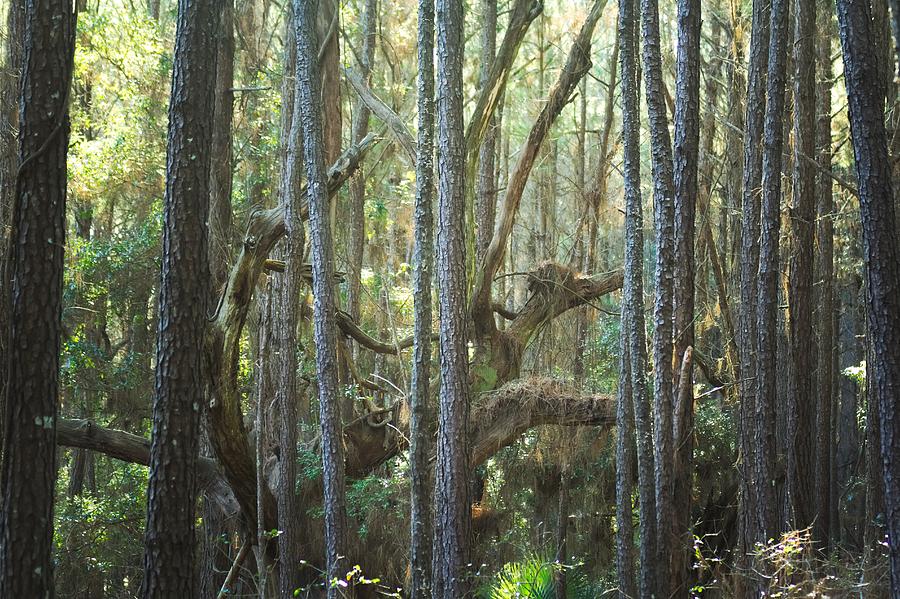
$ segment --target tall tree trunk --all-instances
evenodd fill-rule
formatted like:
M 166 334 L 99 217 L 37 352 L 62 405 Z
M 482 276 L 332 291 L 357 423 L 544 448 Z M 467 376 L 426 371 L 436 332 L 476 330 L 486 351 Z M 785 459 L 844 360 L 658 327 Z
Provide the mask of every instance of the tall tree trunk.
M 633 507 L 632 503 L 634 474 L 633 469 L 635 446 L 633 419 L 630 363 L 628 330 L 630 326 L 623 309 L 620 332 L 619 385 L 616 408 L 616 428 L 617 432 L 616 447 L 616 570 L 619 589 L 618 598 L 623 599 L 632 599 L 638 596 L 635 584 L 633 514 Z M 627 19 L 634 13 L 633 0 L 624 0 L 620 2 L 619 31 L 620 39 L 624 40 L 622 20 Z M 632 28 L 631 22 L 626 20 L 625 28 Z M 632 5 L 629 12 L 628 5 Z M 637 86 L 636 81 L 632 85 Z
M 586 161 L 587 79 L 582 79 L 579 92 L 578 113 L 576 136 L 575 163 L 575 180 L 579 218 L 577 224 L 572 262 L 575 268 L 584 272 L 590 272 L 587 262 L 585 227 L 590 231 L 590 222 L 593 212 L 588 201 L 586 171 Z M 588 307 L 583 307 L 577 311 L 575 337 L 575 352 L 572 364 L 572 372 L 576 387 L 582 389 L 584 385 L 585 369 L 585 354 L 587 350 L 587 334 L 590 321 Z
M 625 209 L 625 271 L 622 314 L 623 328 L 621 332 L 627 338 L 628 371 L 630 376 L 624 386 L 631 391 L 630 403 L 634 409 L 629 417 L 634 418 L 637 446 L 639 509 L 641 527 L 640 542 L 640 596 L 651 597 L 658 591 L 657 564 L 658 564 L 654 480 L 653 434 L 646 394 L 646 348 L 643 309 L 643 221 L 640 185 L 640 155 L 639 144 L 640 122 L 638 100 L 637 26 L 633 4 L 626 0 L 620 4 L 619 23 L 620 47 L 620 73 L 622 89 L 622 131 L 624 151 Z M 627 465 L 621 463 L 620 467 L 623 471 Z
M 436 45 L 438 49 L 436 70 L 438 74 L 436 100 L 439 162 L 438 166 L 437 273 L 439 296 L 441 385 L 435 476 L 435 503 L 433 577 L 433 596 L 437 599 L 453 599 L 466 596 L 468 587 L 466 572 L 470 527 L 467 430 L 469 398 L 467 341 L 468 335 L 466 304 L 465 174 L 465 150 L 463 130 L 462 71 L 464 46 L 463 29 L 463 8 L 461 0 L 437 0 L 436 5 Z
M 9 265 L 12 287 L 8 355 L 7 401 L 4 417 L 6 431 L 0 471 L 0 597 L 53 597 L 53 504 L 57 470 L 56 427 L 58 393 L 66 197 L 66 171 L 69 124 L 68 102 L 74 61 L 75 19 L 70 0 L 31 0 L 25 3 L 24 28 L 26 43 L 19 100 L 20 117 L 18 169 L 15 173 L 14 225 L 10 237 Z
M 814 407 L 815 395 L 814 367 L 815 349 L 812 324 L 813 261 L 815 220 L 815 173 L 810 159 L 815 155 L 816 127 L 816 67 L 815 54 L 816 8 L 813 2 L 796 0 L 794 20 L 794 56 L 793 167 L 792 204 L 789 210 L 793 241 L 790 262 L 788 299 L 789 305 L 790 351 L 792 363 L 788 411 L 789 428 L 792 432 L 787 462 L 788 523 L 797 528 L 825 522 L 828 516 L 827 494 L 821 503 L 814 503 L 815 469 L 814 441 L 815 435 Z
M 18 147 L 16 141 L 16 132 L 18 128 L 19 84 L 23 58 L 24 20 L 25 0 L 11 0 L 8 7 L 4 66 L 0 76 L 0 149 L 0 332 L 0 355 L 6 356 L 9 349 L 6 332 L 9 326 L 10 300 L 9 282 L 12 277 L 11 266 L 7 260 L 13 225 L 13 209 L 16 193 L 16 180 L 18 164 Z M 6 423 L 4 416 L 8 385 L 8 360 L 0 358 L 0 452 L 2 448 Z
M 755 415 L 757 398 L 755 377 L 757 356 L 756 291 L 759 257 L 760 211 L 760 189 L 762 174 L 762 137 L 766 102 L 765 81 L 769 40 L 769 3 L 765 0 L 753 0 L 746 114 L 744 132 L 740 274 L 741 311 L 740 316 L 740 407 L 741 529 L 740 559 L 749 554 L 755 542 L 762 539 L 756 516 L 757 506 L 757 467 L 758 451 Z
M 619 346 L 619 390 L 616 403 L 616 521 L 618 525 L 616 533 L 616 570 L 619 580 L 619 598 L 638 597 L 634 574 L 634 533 L 632 527 L 632 494 L 634 474 L 632 470 L 635 448 L 634 428 L 633 387 L 635 378 L 632 369 L 632 319 L 636 302 L 643 308 L 642 238 L 634 236 L 641 231 L 636 228 L 634 204 L 638 207 L 636 214 L 640 218 L 640 145 L 638 137 L 640 130 L 640 111 L 638 95 L 637 22 L 636 0 L 622 0 L 619 4 L 617 44 L 622 92 L 622 137 L 625 161 L 623 167 L 626 194 L 625 247 L 625 277 L 622 292 L 622 311 Z M 643 546 L 651 538 L 641 534 L 641 555 L 653 555 L 652 548 Z M 653 581 L 645 581 L 641 576 L 641 588 L 653 589 Z M 610 107 L 607 103 L 607 115 Z
M 726 149 L 724 157 L 727 163 L 726 184 L 727 207 L 731 216 L 727 222 L 727 243 L 722 242 L 721 253 L 723 269 L 728 277 L 729 289 L 739 288 L 740 282 L 739 254 L 742 243 L 740 218 L 741 212 L 743 168 L 741 146 L 742 142 L 741 135 L 744 130 L 744 114 L 747 89 L 744 71 L 745 59 L 745 25 L 740 0 L 730 0 L 730 50 L 727 61 L 728 85 L 728 122 L 735 126 L 726 128 Z M 735 364 L 735 369 L 740 368 L 739 364 Z M 735 338 L 736 345 L 739 339 Z
M 877 92 L 875 61 L 872 55 L 870 23 L 871 17 L 869 4 L 838 0 L 837 9 L 843 55 L 851 130 L 859 187 L 867 286 L 869 334 L 873 351 L 873 369 L 875 392 L 881 419 L 881 448 L 883 464 L 886 520 L 888 532 L 891 569 L 891 597 L 900 597 L 900 468 L 900 416 L 896 412 L 896 400 L 900 395 L 900 250 L 898 246 L 894 201 L 883 116 L 883 103 Z
M 269 573 L 268 545 L 269 537 L 265 519 L 265 500 L 268 487 L 264 467 L 267 456 L 269 435 L 269 412 L 267 408 L 274 384 L 272 380 L 271 368 L 266 366 L 264 356 L 268 356 L 275 335 L 272 324 L 275 319 L 274 310 L 274 296 L 269 289 L 261 293 L 258 303 L 260 316 L 258 357 L 256 366 L 257 384 L 256 392 L 255 437 L 256 495 L 256 538 L 255 551 L 259 597 L 266 598 Z M 288 31 L 293 31 L 293 12 L 289 4 L 286 26 Z M 292 33 L 286 36 L 286 42 L 294 43 L 295 37 Z M 286 80 L 285 86 L 293 88 Z M 295 64 L 293 60 L 289 63 Z
M 690 349 L 694 344 L 694 238 L 698 173 L 700 122 L 700 47 L 701 12 L 700 0 L 678 0 L 678 46 L 676 60 L 675 141 L 674 149 L 675 187 L 674 309 L 675 363 L 684 365 L 675 375 L 673 390 L 678 400 L 674 416 L 674 460 L 672 553 L 668 596 L 687 597 L 691 586 L 688 582 L 690 560 L 693 553 L 693 545 L 689 530 L 690 526 L 693 446 L 693 382 Z
M 297 46 L 297 79 L 295 115 L 300 117 L 298 126 L 302 127 L 307 177 L 313 271 L 314 314 L 314 338 L 316 349 L 316 366 L 319 396 L 324 492 L 326 546 L 326 582 L 341 575 L 340 559 L 347 559 L 347 533 L 343 439 L 337 375 L 337 353 L 333 248 L 325 165 L 326 149 L 323 141 L 322 110 L 316 49 L 313 43 L 315 18 L 311 3 L 294 0 Z M 340 588 L 327 584 L 329 599 L 336 598 Z
M 207 104 L 215 89 L 216 41 L 219 22 L 218 3 L 212 0 L 179 0 L 173 78 L 169 117 L 166 190 L 164 208 L 162 273 L 156 368 L 156 391 L 153 404 L 153 423 L 142 595 L 146 597 L 190 596 L 195 590 L 193 560 L 184 557 L 193 555 L 200 417 L 205 388 L 202 352 L 206 331 L 208 296 L 208 271 L 207 220 L 209 201 L 210 167 L 214 115 Z
M 363 261 L 365 238 L 365 188 L 366 180 L 361 169 L 352 178 L 350 184 L 350 233 L 349 244 L 347 310 L 355 322 L 359 322 L 360 314 L 361 271 Z M 376 35 L 378 0 L 366 0 L 363 22 L 363 42 L 359 68 L 361 79 L 369 83 L 376 47 Z M 364 101 L 360 100 L 356 105 L 351 135 L 353 145 L 358 143 L 368 134 L 370 111 Z
M 428 461 L 432 451 L 431 425 L 434 420 L 430 384 L 432 344 L 432 278 L 434 258 L 433 254 L 434 134 L 434 0 L 419 0 L 418 13 L 418 72 L 417 76 L 418 98 L 418 126 L 416 162 L 415 238 L 413 282 L 414 304 L 414 354 L 411 378 L 410 403 L 410 462 L 411 496 L 410 520 L 411 524 L 410 559 L 411 578 L 410 596 L 427 598 L 431 595 L 432 525 L 432 495 Z
M 669 596 L 669 566 L 672 556 L 672 536 L 674 519 L 672 466 L 673 444 L 673 305 L 675 262 L 674 200 L 674 171 L 671 139 L 669 131 L 662 66 L 658 0 L 642 0 L 643 61 L 653 170 L 654 227 L 657 247 L 654 277 L 655 290 L 653 342 L 654 390 L 653 414 L 655 471 L 656 542 L 658 554 L 653 564 L 645 564 L 642 556 L 642 569 L 662 564 L 656 591 L 662 597 Z
M 279 535 L 278 540 L 279 559 L 278 576 L 282 596 L 290 596 L 302 585 L 301 568 L 301 532 L 303 508 L 297 495 L 297 452 L 299 417 L 298 402 L 300 391 L 297 381 L 299 347 L 298 330 L 300 322 L 300 292 L 304 284 L 303 271 L 305 238 L 304 225 L 301 213 L 304 200 L 300 186 L 304 170 L 303 155 L 303 110 L 310 110 L 301 103 L 299 55 L 299 30 L 300 24 L 298 12 L 292 11 L 297 60 L 294 81 L 295 88 L 288 137 L 281 142 L 287 146 L 283 158 L 280 188 L 281 201 L 285 206 L 285 223 L 286 235 L 284 246 L 285 271 L 280 285 L 274 286 L 269 302 L 278 302 L 271 309 L 271 315 L 277 314 L 277 323 L 268 323 L 273 327 L 277 358 L 274 367 L 274 395 L 279 414 L 278 444 L 280 449 L 278 457 L 279 488 L 277 494 Z
M 863 397 L 862 390 L 855 380 L 847 376 L 842 376 L 837 390 L 840 400 L 835 431 L 837 438 L 834 462 L 834 474 L 835 484 L 841 497 L 841 517 L 835 524 L 838 533 L 834 539 L 843 546 L 860 547 L 863 540 L 859 526 L 862 521 L 869 492 L 863 493 L 854 501 L 845 500 L 845 490 L 854 474 L 865 475 L 865 461 L 860 465 L 860 448 L 868 449 L 865 435 L 860 436 L 858 417 L 860 401 Z M 865 357 L 860 340 L 862 336 L 859 324 L 865 317 L 860 318 L 861 276 L 852 276 L 842 283 L 838 300 L 838 311 L 840 316 L 838 338 L 840 371 L 849 367 L 857 367 Z M 868 489 L 875 488 L 869 484 Z
M 777 461 L 776 428 L 778 291 L 780 276 L 779 247 L 783 134 L 787 48 L 788 0 L 773 0 L 771 4 L 770 38 L 767 79 L 767 101 L 765 113 L 760 246 L 757 291 L 757 374 L 756 445 L 758 449 L 756 487 L 758 491 L 757 515 L 760 531 L 767 540 L 776 534 L 777 519 L 775 485 Z
M 864 548 L 863 559 L 864 568 L 863 575 L 866 581 L 872 581 L 873 575 L 870 570 L 874 560 L 878 558 L 884 540 L 883 517 L 885 513 L 885 482 L 883 476 L 884 468 L 881 450 L 881 415 L 877 397 L 878 385 L 874 375 L 874 358 L 872 344 L 871 322 L 869 318 L 868 292 L 866 292 L 865 306 L 866 316 L 865 357 L 865 375 L 866 385 L 865 392 L 866 414 L 865 445 L 866 475 Z
M 815 258 L 818 287 L 815 323 L 819 322 L 817 344 L 816 370 L 817 401 L 814 406 L 816 429 L 816 459 L 814 504 L 820 506 L 819 515 L 814 522 L 813 537 L 820 549 L 827 550 L 838 529 L 838 521 L 831 516 L 838 513 L 837 506 L 832 504 L 832 493 L 835 465 L 830 458 L 833 445 L 832 415 L 836 394 L 834 359 L 836 344 L 834 286 L 834 220 L 833 184 L 830 176 L 832 167 L 831 117 L 832 104 L 831 99 L 833 72 L 831 55 L 833 28 L 832 24 L 833 6 L 828 0 L 819 0 L 818 5 L 816 40 L 816 62 L 818 70 L 816 97 L 816 137 L 815 141 L 816 163 L 820 170 L 815 182 L 817 226 L 815 232 L 817 252 Z
M 234 0 L 225 0 L 222 4 L 218 31 L 212 143 L 213 152 L 210 159 L 208 247 L 210 279 L 208 305 L 208 312 L 213 313 L 226 283 L 232 259 L 232 190 L 233 144 L 234 60 Z M 204 599 L 217 597 L 230 565 L 229 544 L 221 542 L 227 534 L 227 521 L 220 509 L 208 495 L 203 495 L 203 534 L 198 559 L 200 568 L 198 587 L 199 596 Z M 212 458 L 213 452 L 207 433 L 200 449 L 202 455 Z M 204 419 L 204 425 L 208 433 L 209 421 Z

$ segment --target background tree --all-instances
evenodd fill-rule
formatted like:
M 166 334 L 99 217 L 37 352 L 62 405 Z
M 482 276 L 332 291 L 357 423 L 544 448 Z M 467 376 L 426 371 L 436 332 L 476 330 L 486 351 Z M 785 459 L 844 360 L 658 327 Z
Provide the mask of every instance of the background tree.
M 744 135 L 740 272 L 740 396 L 741 400 L 740 423 L 741 469 L 741 524 L 742 536 L 741 555 L 748 555 L 755 542 L 760 539 L 761 532 L 756 515 L 758 507 L 757 465 L 759 448 L 757 437 L 756 408 L 758 399 L 755 377 L 757 365 L 756 283 L 758 274 L 760 225 L 760 187 L 762 179 L 762 138 L 766 100 L 765 76 L 769 49 L 769 3 L 754 0 L 753 5 L 747 83 L 748 87 Z
M 0 101 L 2 108 L 0 115 L 0 136 L 5 151 L 0 156 L 0 255 L 7 256 L 12 228 L 12 209 L 15 199 L 15 182 L 18 165 L 18 148 L 16 140 L 16 132 L 18 128 L 18 108 L 19 80 L 22 62 L 24 33 L 24 2 L 18 1 L 9 3 L 7 18 L 7 35 L 4 47 L 5 59 L 3 69 L 0 73 Z M 11 277 L 4 271 L 0 280 L 0 330 L 7 331 L 10 307 L 9 301 L 10 291 L 8 283 Z M 7 379 L 7 364 L 5 360 L 0 360 L 0 414 L 4 413 L 5 408 Z M 0 347 L 5 355 L 8 350 L 8 338 L 3 334 L 0 338 Z M 5 417 L 0 422 L 0 451 L 2 451 L 2 441 L 5 428 Z M 8 265 L 5 259 L 3 265 Z
M 793 244 L 790 260 L 789 290 L 788 294 L 792 372 L 789 413 L 793 415 L 790 427 L 795 433 L 787 461 L 787 479 L 790 522 L 797 527 L 803 527 L 817 520 L 825 521 L 828 517 L 828 502 L 819 505 L 819 511 L 814 508 L 815 465 L 813 440 L 815 428 L 814 411 L 815 384 L 813 360 L 815 356 L 812 320 L 813 261 L 815 218 L 815 182 L 814 163 L 816 128 L 816 68 L 815 51 L 816 29 L 816 8 L 814 4 L 798 2 L 794 7 L 794 36 L 796 41 L 794 49 L 793 170 L 791 217 Z
M 305 284 L 303 277 L 305 246 L 305 231 L 301 214 L 303 198 L 300 183 L 305 166 L 302 112 L 301 102 L 295 100 L 301 96 L 298 72 L 294 79 L 296 86 L 290 119 L 290 126 L 282 168 L 281 197 L 286 206 L 285 215 L 286 240 L 284 249 L 285 269 L 284 275 L 276 289 L 280 297 L 269 298 L 278 305 L 277 324 L 271 324 L 278 336 L 276 345 L 284 350 L 278 353 L 274 393 L 280 413 L 279 440 L 279 487 L 277 496 L 279 525 L 279 587 L 282 595 L 289 595 L 302 586 L 300 565 L 302 505 L 297 493 L 297 455 L 299 412 L 298 406 L 302 392 L 297 381 L 299 366 L 298 356 L 301 290 Z M 292 9 L 293 20 L 289 25 L 295 28 L 294 39 L 298 40 L 298 13 Z M 299 42 L 294 50 L 299 58 L 300 47 Z M 294 66 L 299 68 L 297 59 Z

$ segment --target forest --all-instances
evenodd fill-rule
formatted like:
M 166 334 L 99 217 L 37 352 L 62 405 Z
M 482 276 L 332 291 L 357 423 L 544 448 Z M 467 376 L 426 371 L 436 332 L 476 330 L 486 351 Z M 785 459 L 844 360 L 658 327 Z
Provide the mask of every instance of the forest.
M 499 599 L 839 597 L 900 598 L 900 0 L 0 0 L 0 551 L 0 598 L 316 598 Z

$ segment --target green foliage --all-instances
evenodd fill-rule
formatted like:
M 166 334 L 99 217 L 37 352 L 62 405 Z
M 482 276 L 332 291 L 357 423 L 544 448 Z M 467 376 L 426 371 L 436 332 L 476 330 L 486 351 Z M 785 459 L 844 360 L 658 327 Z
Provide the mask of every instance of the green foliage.
M 566 595 L 568 599 L 588 599 L 596 596 L 595 591 L 580 571 L 580 565 L 569 566 L 537 556 L 533 556 L 523 561 L 506 564 L 491 582 L 479 589 L 477 596 L 482 599 L 555 599 L 555 578 L 557 574 L 564 571 L 566 576 Z
M 54 541 L 56 549 L 56 580 L 63 582 L 57 589 L 65 589 L 64 596 L 102 596 L 114 599 L 137 596 L 142 575 L 141 562 L 146 500 L 147 470 L 143 466 L 98 458 L 95 464 L 96 493 L 91 490 L 91 480 L 86 481 L 84 494 L 70 498 L 66 492 L 69 482 L 69 469 L 61 468 L 58 482 L 55 515 Z
M 842 374 L 852 380 L 861 387 L 865 386 L 866 382 L 866 362 L 864 359 L 860 364 L 843 369 Z
M 599 391 L 606 392 L 613 392 L 618 386 L 618 367 L 620 322 L 618 318 L 605 318 L 600 322 L 596 323 L 591 330 L 590 340 L 585 357 L 589 386 Z
M 298 476 L 300 480 L 312 480 L 322 477 L 322 466 L 321 457 L 318 453 L 304 449 L 297 450 L 298 460 Z
M 486 364 L 478 364 L 471 369 L 471 373 L 473 380 L 472 390 L 474 394 L 495 389 L 498 376 L 495 369 Z

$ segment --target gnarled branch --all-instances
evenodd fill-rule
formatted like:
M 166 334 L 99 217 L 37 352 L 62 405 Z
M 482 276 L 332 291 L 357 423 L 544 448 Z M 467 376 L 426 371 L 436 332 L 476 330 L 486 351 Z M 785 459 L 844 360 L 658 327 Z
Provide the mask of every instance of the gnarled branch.
M 528 275 L 530 294 L 526 303 L 510 324 L 507 330 L 513 336 L 524 346 L 539 327 L 569 310 L 581 305 L 587 304 L 598 298 L 621 288 L 623 283 L 623 272 L 618 270 L 606 275 L 598 276 L 585 276 L 567 267 L 554 262 L 547 261 L 541 264 Z
M 485 394 L 482 401 L 472 410 L 469 427 L 472 451 L 472 465 L 479 465 L 501 449 L 511 444 L 528 429 L 542 425 L 577 426 L 597 426 L 612 427 L 615 422 L 615 401 L 607 395 L 585 396 L 554 379 L 544 378 L 535 378 L 508 384 L 495 391 Z
M 499 450 L 511 444 L 528 429 L 541 425 L 610 427 L 615 423 L 614 399 L 604 395 L 582 395 L 556 380 L 545 378 L 535 378 L 508 384 L 494 391 L 482 394 L 470 414 L 469 433 L 474 465 L 481 464 Z M 400 433 L 386 447 L 383 427 L 373 426 L 367 422 L 368 418 L 361 418 L 343 427 L 346 444 L 347 477 L 362 478 L 405 449 L 408 429 L 407 408 L 403 402 L 397 402 L 389 412 Z M 148 439 L 122 431 L 105 428 L 87 421 L 61 419 L 58 424 L 58 445 L 90 449 L 130 463 L 148 464 L 150 443 Z M 219 502 L 236 511 L 240 502 L 230 491 L 231 481 L 224 482 L 215 461 L 202 457 L 198 463 L 201 480 L 208 492 L 213 489 Z M 249 484 L 255 484 L 255 473 Z
M 57 444 L 62 446 L 92 450 L 127 462 L 148 465 L 150 457 L 150 441 L 144 437 L 119 430 L 106 428 L 86 419 L 70 419 L 60 418 L 57 422 Z M 198 461 L 199 484 L 208 494 L 214 497 L 220 507 L 227 513 L 232 514 L 238 512 L 239 506 L 229 486 L 223 478 L 216 461 L 201 456 Z
M 536 426 L 547 425 L 574 426 L 612 426 L 615 421 L 615 407 L 613 398 L 604 395 L 586 396 L 551 378 L 535 378 L 510 383 L 494 391 L 481 394 L 471 412 L 468 429 L 474 465 L 479 465 L 502 448 L 511 444 L 526 431 Z M 406 405 L 401 402 L 394 407 L 392 417 L 400 432 L 389 446 L 385 447 L 383 429 L 371 427 L 362 419 L 344 428 L 347 445 L 347 476 L 357 478 L 364 476 L 405 449 L 408 426 L 406 415 Z
M 264 268 L 269 252 L 285 231 L 285 204 L 275 208 L 255 211 L 251 216 L 239 255 L 231 272 L 211 325 L 206 351 L 206 361 L 214 398 L 209 407 L 210 436 L 214 450 L 244 514 L 250 522 L 255 522 L 256 512 L 255 464 L 244 426 L 237 380 L 241 336 L 255 288 Z M 329 171 L 328 184 L 329 193 L 332 197 L 356 169 L 365 154 L 374 142 L 374 136 L 370 135 L 344 153 Z M 268 496 L 265 500 L 268 521 L 275 512 L 273 497 Z M 302 216 L 308 219 L 308 208 L 303 208 Z M 299 197 L 305 197 L 305 188 Z

